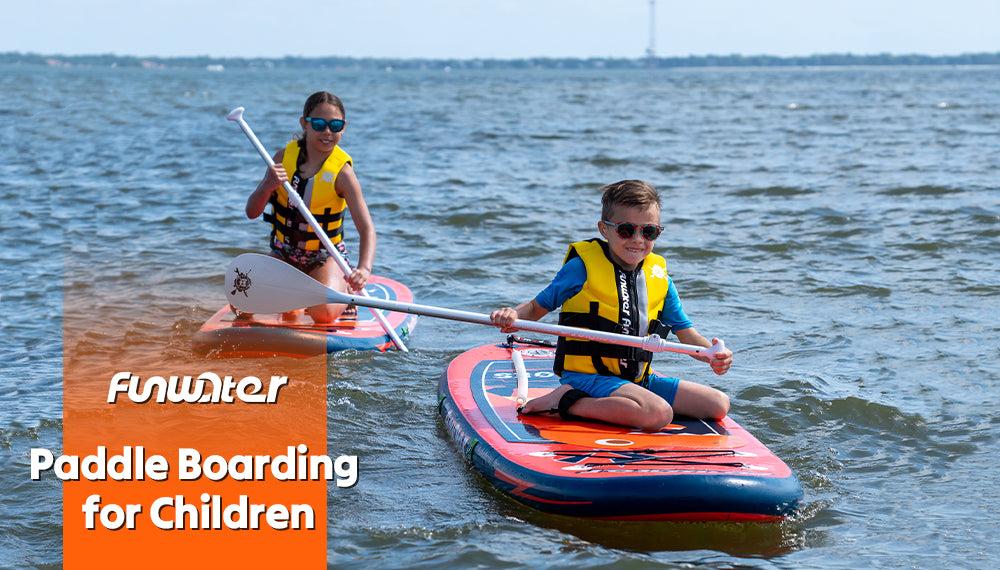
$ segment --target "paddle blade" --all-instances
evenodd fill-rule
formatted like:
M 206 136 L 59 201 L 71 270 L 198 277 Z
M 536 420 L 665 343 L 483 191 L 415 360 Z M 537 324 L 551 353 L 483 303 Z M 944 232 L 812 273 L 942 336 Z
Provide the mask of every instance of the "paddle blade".
M 330 290 L 323 284 L 284 262 L 266 255 L 248 253 L 240 255 L 231 262 L 226 271 L 226 294 L 230 305 L 239 311 L 251 313 L 280 313 L 335 301 L 330 299 L 336 292 Z

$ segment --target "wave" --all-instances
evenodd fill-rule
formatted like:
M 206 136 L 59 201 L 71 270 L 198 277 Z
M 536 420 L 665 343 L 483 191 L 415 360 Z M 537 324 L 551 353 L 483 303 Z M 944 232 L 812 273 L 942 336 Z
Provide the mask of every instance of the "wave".
M 806 188 L 783 186 L 771 186 L 769 187 L 749 188 L 738 190 L 728 191 L 727 195 L 739 197 L 784 197 L 816 194 L 816 190 Z
M 877 193 L 888 196 L 939 196 L 963 193 L 966 189 L 942 186 L 930 185 L 919 185 L 921 186 L 897 187 L 891 188 L 879 191 Z

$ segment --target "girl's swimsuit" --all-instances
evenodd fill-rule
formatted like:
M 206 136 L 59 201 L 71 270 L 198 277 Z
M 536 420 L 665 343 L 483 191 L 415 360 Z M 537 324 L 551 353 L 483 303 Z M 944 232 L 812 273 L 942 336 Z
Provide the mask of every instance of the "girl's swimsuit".
M 272 237 L 271 242 L 271 251 L 274 256 L 286 262 L 307 274 L 326 263 L 330 258 L 330 254 L 326 249 L 314 250 L 305 250 L 284 244 Z M 341 253 L 349 266 L 353 269 L 349 258 L 347 249 L 343 242 L 335 243 L 336 249 Z

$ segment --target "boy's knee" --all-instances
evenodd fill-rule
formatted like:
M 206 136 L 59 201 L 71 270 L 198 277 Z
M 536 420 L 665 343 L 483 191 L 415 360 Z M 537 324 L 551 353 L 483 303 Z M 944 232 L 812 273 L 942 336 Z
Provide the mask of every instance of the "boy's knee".
M 726 393 L 716 390 L 710 405 L 709 418 L 718 420 L 723 418 L 727 415 L 730 408 L 730 399 Z
M 671 406 L 662 400 L 650 406 L 643 418 L 642 425 L 636 426 L 643 431 L 659 431 L 669 424 L 673 418 L 673 410 Z

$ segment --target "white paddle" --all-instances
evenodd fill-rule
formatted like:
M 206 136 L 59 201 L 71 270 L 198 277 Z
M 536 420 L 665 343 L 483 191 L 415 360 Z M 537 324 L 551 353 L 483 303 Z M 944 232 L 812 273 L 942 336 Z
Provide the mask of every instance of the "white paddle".
M 343 272 L 345 276 L 349 276 L 351 272 L 349 265 L 333 244 L 302 199 L 289 183 L 285 182 L 283 186 L 290 200 L 304 217 L 319 239 Z M 274 165 L 273 160 L 242 116 L 244 111 L 244 107 L 237 107 L 227 116 L 227 120 L 237 122 L 259 154 L 270 167 Z M 372 310 L 374 316 L 398 349 L 404 352 L 408 352 L 407 348 L 380 311 Z M 284 312 L 325 303 L 326 301 L 315 303 L 300 305 L 281 311 L 248 310 L 245 312 Z M 278 288 L 271 291 L 276 296 L 281 296 L 285 289 Z M 229 273 L 227 270 L 227 283 L 233 283 L 229 278 Z M 367 292 L 361 291 L 362 295 L 367 296 Z
M 277 313 L 322 303 L 351 303 L 360 306 L 491 326 L 495 326 L 490 319 L 490 315 L 347 294 L 328 287 L 284 262 L 266 255 L 248 253 L 240 255 L 230 264 L 226 277 L 227 283 L 235 284 L 226 290 L 230 304 L 237 310 L 254 313 Z M 673 352 L 711 358 L 725 348 L 722 340 L 710 347 L 668 342 L 655 335 L 640 337 L 518 319 L 512 326 L 526 331 L 641 348 L 653 352 Z

